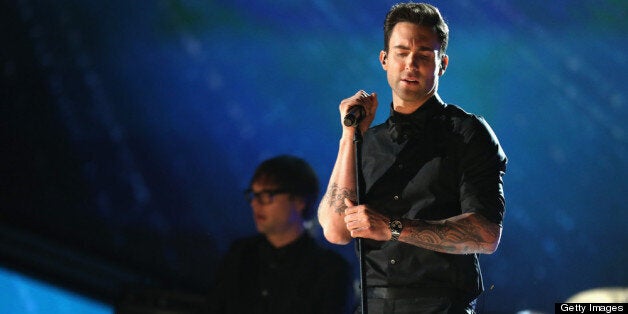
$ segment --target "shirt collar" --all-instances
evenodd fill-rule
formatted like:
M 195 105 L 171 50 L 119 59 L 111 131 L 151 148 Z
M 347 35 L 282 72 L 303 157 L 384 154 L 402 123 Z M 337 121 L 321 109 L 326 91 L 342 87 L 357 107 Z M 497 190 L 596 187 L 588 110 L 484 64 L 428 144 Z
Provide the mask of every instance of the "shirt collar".
M 282 259 L 288 256 L 296 254 L 300 251 L 303 251 L 304 249 L 312 239 L 307 232 L 308 231 L 303 231 L 301 235 L 297 239 L 290 243 L 286 245 L 279 248 L 275 248 L 264 236 L 262 242 L 261 249 L 263 253 L 269 256 L 273 256 L 270 258 L 277 258 Z
M 416 110 L 409 114 L 403 114 L 395 111 L 392 102 L 390 108 L 390 116 L 387 121 L 388 131 L 392 139 L 397 142 L 403 142 L 410 138 L 415 138 L 421 135 L 427 122 L 432 116 L 436 114 L 438 110 L 444 106 L 443 102 L 437 94 L 436 94 L 431 97 L 421 106 Z

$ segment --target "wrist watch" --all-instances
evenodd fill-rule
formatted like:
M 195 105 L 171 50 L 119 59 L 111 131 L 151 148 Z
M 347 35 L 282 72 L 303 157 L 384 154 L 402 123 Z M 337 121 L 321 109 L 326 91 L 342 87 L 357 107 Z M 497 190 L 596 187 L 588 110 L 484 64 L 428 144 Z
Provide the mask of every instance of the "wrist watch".
M 389 226 L 391 233 L 391 241 L 397 241 L 400 235 L 403 228 L 403 226 L 400 220 L 391 220 L 389 224 Z

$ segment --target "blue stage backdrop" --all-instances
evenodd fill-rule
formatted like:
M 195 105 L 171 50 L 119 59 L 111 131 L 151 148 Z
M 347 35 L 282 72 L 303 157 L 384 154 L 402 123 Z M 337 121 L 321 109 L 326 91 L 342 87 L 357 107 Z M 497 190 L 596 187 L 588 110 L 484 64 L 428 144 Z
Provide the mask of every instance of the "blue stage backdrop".
M 259 161 L 280 154 L 293 154 L 307 159 L 319 175 L 323 191 L 335 160 L 340 131 L 339 102 L 361 89 L 380 95 L 376 123 L 386 120 L 392 95 L 377 57 L 383 45 L 382 21 L 393 1 L 175 1 L 48 1 L 22 0 L 10 6 L 14 38 L 5 38 L 7 56 L 2 68 L 9 104 L 3 103 L 3 139 L 10 145 L 2 163 L 2 200 L 0 218 L 12 230 L 38 236 L 108 266 L 115 265 L 120 282 L 202 293 L 212 280 L 216 264 L 232 240 L 255 232 L 250 210 L 241 193 Z M 479 303 L 484 312 L 553 311 L 553 305 L 580 291 L 597 287 L 628 286 L 627 259 L 628 96 L 626 88 L 628 68 L 627 1 L 433 0 L 450 25 L 449 67 L 440 84 L 441 98 L 487 118 L 509 158 L 505 182 L 507 205 L 502 242 L 496 254 L 480 256 L 487 291 Z M 356 265 L 353 247 L 331 246 Z M 311 229 L 320 239 L 320 228 L 314 222 Z

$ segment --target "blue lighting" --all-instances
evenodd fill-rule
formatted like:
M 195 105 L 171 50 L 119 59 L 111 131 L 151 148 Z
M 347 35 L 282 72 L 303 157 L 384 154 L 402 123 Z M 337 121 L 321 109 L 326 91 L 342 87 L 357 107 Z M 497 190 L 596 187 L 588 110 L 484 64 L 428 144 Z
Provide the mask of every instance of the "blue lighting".
M 50 314 L 71 313 L 94 314 L 109 314 L 113 313 L 113 308 L 107 305 L 76 294 L 71 292 L 28 277 L 6 269 L 0 268 L 0 307 L 0 313 L 25 314 Z

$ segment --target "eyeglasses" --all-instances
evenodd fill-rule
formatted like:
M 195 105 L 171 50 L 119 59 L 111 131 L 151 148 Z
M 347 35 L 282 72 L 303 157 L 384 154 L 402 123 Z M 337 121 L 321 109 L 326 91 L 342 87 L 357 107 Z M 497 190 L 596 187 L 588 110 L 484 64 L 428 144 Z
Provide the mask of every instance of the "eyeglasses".
M 288 191 L 282 189 L 268 190 L 262 190 L 258 192 L 254 192 L 251 188 L 244 191 L 244 196 L 248 203 L 252 202 L 254 198 L 262 205 L 266 205 L 272 203 L 275 195 L 289 193 Z

